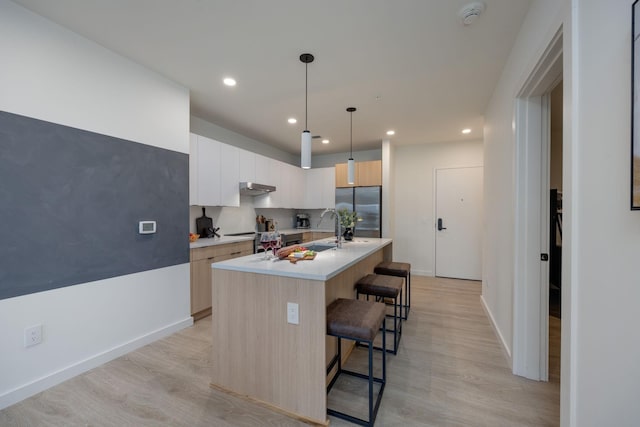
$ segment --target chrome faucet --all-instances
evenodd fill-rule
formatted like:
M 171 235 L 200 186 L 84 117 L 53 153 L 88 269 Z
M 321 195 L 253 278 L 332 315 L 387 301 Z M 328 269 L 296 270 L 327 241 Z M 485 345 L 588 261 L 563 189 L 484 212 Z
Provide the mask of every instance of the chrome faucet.
M 322 221 L 325 214 L 330 213 L 336 217 L 337 223 L 337 228 L 338 230 L 336 244 L 337 244 L 337 248 L 342 248 L 342 227 L 341 225 L 342 219 L 339 212 L 336 209 L 332 208 L 327 208 L 323 211 L 321 215 L 320 220 L 317 225 L 317 227 L 319 227 Z

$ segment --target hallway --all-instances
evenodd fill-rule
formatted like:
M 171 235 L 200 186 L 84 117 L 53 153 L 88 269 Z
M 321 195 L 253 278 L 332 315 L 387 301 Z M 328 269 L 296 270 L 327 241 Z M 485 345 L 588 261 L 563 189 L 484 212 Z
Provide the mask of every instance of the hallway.
M 512 375 L 480 302 L 480 282 L 414 276 L 412 286 L 412 307 L 409 320 L 405 323 L 398 356 L 388 356 L 388 380 L 376 424 L 383 426 L 554 426 L 559 425 L 559 342 L 550 344 L 550 383 L 536 382 Z M 288 426 L 307 425 L 208 387 L 211 316 L 193 326 L 117 359 L 10 407 L 0 412 L 0 426 L 128 426 Z M 559 337 L 559 318 L 550 318 L 551 337 Z M 359 365 L 366 351 L 358 348 L 349 363 Z M 352 425 L 332 417 L 331 426 Z M 358 404 L 352 396 L 349 405 Z

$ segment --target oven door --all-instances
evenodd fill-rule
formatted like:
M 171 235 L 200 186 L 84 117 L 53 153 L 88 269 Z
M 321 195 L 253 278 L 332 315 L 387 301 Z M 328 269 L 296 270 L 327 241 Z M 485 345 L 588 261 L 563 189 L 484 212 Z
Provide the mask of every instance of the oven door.
M 255 236 L 254 243 L 254 254 L 260 252 L 260 253 L 264 252 L 264 250 L 261 246 L 260 244 L 261 234 L 260 232 L 257 232 Z
M 301 233 L 292 233 L 294 234 L 282 235 L 282 246 L 284 247 L 298 244 L 298 245 L 302 243 L 303 238 L 303 234 Z

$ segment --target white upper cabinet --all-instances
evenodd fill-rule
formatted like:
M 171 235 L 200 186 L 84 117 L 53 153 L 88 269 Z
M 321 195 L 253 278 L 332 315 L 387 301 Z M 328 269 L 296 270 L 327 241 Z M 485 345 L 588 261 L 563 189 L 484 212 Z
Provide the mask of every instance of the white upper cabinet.
M 335 168 L 318 168 L 307 170 L 208 138 L 191 133 L 190 138 L 189 193 L 190 205 L 209 206 L 240 206 L 239 182 L 253 182 L 276 186 L 276 192 L 254 197 L 254 206 L 261 208 L 317 209 L 335 207 Z
M 336 187 L 335 180 L 335 167 L 329 167 L 325 168 L 320 168 L 321 172 L 322 202 L 321 208 L 335 208 L 335 191 Z
M 230 206 L 239 207 L 239 149 L 230 145 L 220 143 L 220 206 Z
M 189 195 L 190 205 L 197 205 L 198 195 L 198 178 L 197 174 L 198 170 L 197 163 L 197 150 L 198 146 L 197 139 L 197 135 L 193 134 L 190 134 L 190 140 L 189 163 Z
M 280 171 L 278 163 L 280 162 L 262 155 L 256 154 L 255 157 L 255 182 L 262 184 L 271 185 L 276 187 L 276 192 L 265 194 L 254 197 L 254 206 L 261 208 L 280 208 L 280 201 L 281 197 L 279 193 L 282 191 L 280 184 Z
M 255 182 L 262 184 L 275 185 L 273 182 L 267 182 L 270 177 L 269 173 L 270 167 L 270 161 L 273 159 L 257 154 L 254 155 L 255 171 Z
M 196 159 L 195 163 L 196 167 L 196 198 L 190 202 L 194 205 L 213 206 L 220 206 L 220 142 L 208 138 L 197 135 L 196 144 Z
M 314 209 L 331 208 L 335 207 L 335 167 L 329 167 L 327 168 L 315 168 L 306 171 L 306 184 L 304 198 L 304 208 L 309 209 Z
M 238 149 L 239 153 L 239 182 L 257 182 L 256 177 L 256 154 L 252 152 L 242 149 Z
M 305 192 L 304 209 L 317 209 L 321 208 L 322 189 L 321 182 L 321 168 L 317 168 L 313 169 L 305 170 L 306 183 L 305 181 Z
M 306 171 L 296 166 L 290 166 L 288 177 L 290 181 L 290 208 L 299 209 L 305 207 L 305 201 L 306 175 L 305 173 Z
M 190 204 L 204 206 L 239 206 L 239 153 L 237 148 L 227 145 L 206 137 L 192 134 L 190 140 Z
M 276 160 L 256 155 L 256 182 L 276 186 L 276 191 L 272 193 L 258 196 L 254 200 L 255 207 L 266 208 L 282 208 L 299 209 L 304 207 L 305 179 L 304 171 L 298 167 Z

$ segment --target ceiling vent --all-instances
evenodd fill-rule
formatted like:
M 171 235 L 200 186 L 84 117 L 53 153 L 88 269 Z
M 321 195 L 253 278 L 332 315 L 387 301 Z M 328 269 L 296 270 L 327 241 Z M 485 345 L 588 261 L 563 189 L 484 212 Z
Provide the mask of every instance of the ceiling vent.
M 485 4 L 482 2 L 474 2 L 465 6 L 460 10 L 459 15 L 464 25 L 470 25 L 483 13 L 486 8 Z

